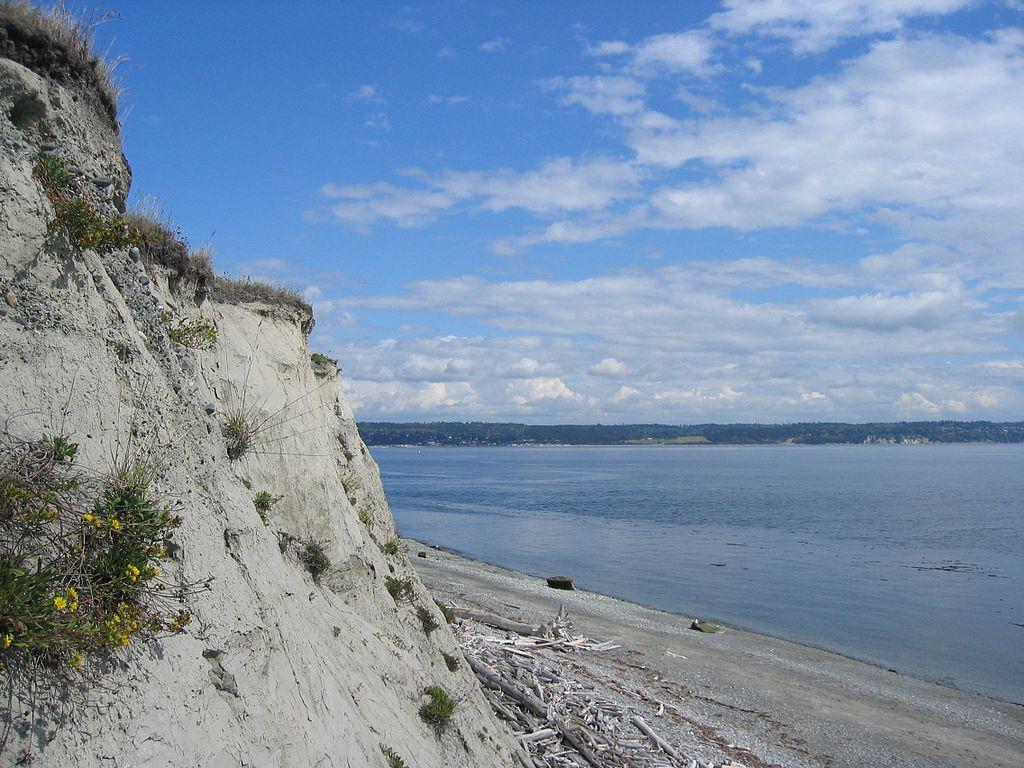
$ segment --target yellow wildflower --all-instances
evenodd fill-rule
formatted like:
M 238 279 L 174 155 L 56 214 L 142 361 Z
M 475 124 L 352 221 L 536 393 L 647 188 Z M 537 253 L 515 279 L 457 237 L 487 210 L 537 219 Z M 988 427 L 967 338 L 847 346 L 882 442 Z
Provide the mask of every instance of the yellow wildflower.
M 53 598 L 53 603 L 54 607 L 58 610 L 64 610 L 68 607 L 68 602 L 66 598 L 58 595 Z
M 119 520 L 115 518 L 112 518 L 109 524 L 112 530 L 121 530 L 121 524 Z
M 81 669 L 83 660 L 82 656 L 79 652 L 75 652 L 72 656 L 69 662 L 70 666 L 71 666 L 77 670 Z
M 83 521 L 86 523 L 92 523 L 95 519 L 94 515 L 90 514 L 87 513 L 82 516 Z
M 128 565 L 124 574 L 128 577 L 130 581 L 135 582 L 138 578 L 140 574 L 140 570 L 137 566 L 133 565 Z
M 77 600 L 78 594 L 75 588 L 71 587 L 67 589 L 67 595 L 71 600 Z
M 9 633 L 5 633 L 2 637 L 2 644 L 4 649 L 9 648 L 13 641 L 13 636 Z

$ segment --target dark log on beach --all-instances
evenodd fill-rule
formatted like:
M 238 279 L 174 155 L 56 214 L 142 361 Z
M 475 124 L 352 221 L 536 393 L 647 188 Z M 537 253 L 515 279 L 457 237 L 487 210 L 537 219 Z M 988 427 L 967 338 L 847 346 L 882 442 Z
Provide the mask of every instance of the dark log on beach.
M 552 576 L 546 578 L 547 586 L 554 589 L 571 590 L 576 589 L 572 578 L 568 576 Z

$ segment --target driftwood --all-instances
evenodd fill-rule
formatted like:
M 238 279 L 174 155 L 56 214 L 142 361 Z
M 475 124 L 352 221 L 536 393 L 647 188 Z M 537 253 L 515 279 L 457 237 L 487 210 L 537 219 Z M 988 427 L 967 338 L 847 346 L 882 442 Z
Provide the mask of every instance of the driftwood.
M 654 732 L 641 716 L 637 715 L 630 717 L 630 722 L 634 725 L 662 750 L 680 764 L 687 765 L 690 761 L 685 760 L 672 746 Z
M 494 711 L 505 720 L 535 768 L 671 768 L 714 768 L 714 764 L 697 761 L 656 733 L 633 705 L 601 697 L 592 681 L 577 674 L 581 666 L 568 660 L 560 661 L 563 655 L 606 651 L 619 646 L 576 635 L 563 609 L 555 620 L 534 626 L 479 611 L 455 609 L 456 615 L 465 619 L 454 626 L 467 663 L 482 683 L 484 694 Z M 631 694 L 657 717 L 666 712 L 665 704 L 639 689 Z
M 473 671 L 486 682 L 498 688 L 506 695 L 519 703 L 537 716 L 544 717 L 556 727 L 562 738 L 580 754 L 593 768 L 603 768 L 601 764 L 583 741 L 568 724 L 548 709 L 541 700 L 507 680 L 481 662 L 469 655 L 465 655 L 467 662 Z
M 469 619 L 488 626 L 526 636 L 541 636 L 543 625 L 531 625 L 518 622 L 496 615 L 460 608 L 451 608 L 452 612 L 457 618 Z

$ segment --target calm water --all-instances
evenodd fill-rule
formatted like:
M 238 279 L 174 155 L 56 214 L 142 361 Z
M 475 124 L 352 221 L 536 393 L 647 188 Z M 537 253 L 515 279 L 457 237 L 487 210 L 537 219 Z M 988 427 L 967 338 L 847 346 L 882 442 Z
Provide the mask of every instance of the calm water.
M 1024 446 L 943 445 L 937 446 L 441 448 L 374 448 L 400 534 L 461 551 L 476 558 L 539 576 L 568 572 L 582 587 L 675 612 L 696 615 L 839 652 L 917 677 L 1024 703 L 1024 626 L 1024 564 Z

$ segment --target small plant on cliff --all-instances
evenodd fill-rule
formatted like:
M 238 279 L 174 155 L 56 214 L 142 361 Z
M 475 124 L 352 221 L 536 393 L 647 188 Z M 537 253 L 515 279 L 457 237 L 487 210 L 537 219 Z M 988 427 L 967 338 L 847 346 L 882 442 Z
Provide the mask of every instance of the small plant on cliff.
M 170 339 L 183 346 L 195 349 L 210 350 L 216 346 L 218 338 L 218 331 L 214 320 L 201 316 L 194 319 L 180 321 L 178 325 L 169 327 L 167 332 Z
M 447 623 L 450 624 L 454 622 L 455 616 L 452 610 L 447 606 L 438 600 L 433 600 Z
M 268 525 L 268 514 L 271 509 L 281 498 L 280 496 L 272 496 L 269 492 L 260 490 L 253 497 L 253 503 L 264 525 Z
M 392 576 L 386 576 L 385 581 L 386 589 L 395 601 L 405 600 L 410 601 L 414 598 L 414 593 L 411 581 L 407 579 L 402 579 Z
M 380 744 L 380 749 L 386 760 L 389 768 L 407 768 L 403 759 L 392 749 L 384 744 Z
M 383 554 L 390 556 L 397 555 L 400 549 L 400 544 L 398 538 L 393 538 L 384 544 L 379 546 L 379 548 Z
M 33 174 L 40 183 L 48 197 L 62 196 L 71 181 L 71 174 L 61 159 L 55 156 L 39 152 L 34 169 Z
M 137 236 L 120 217 L 107 217 L 99 213 L 90 201 L 83 197 L 66 199 L 58 197 L 52 200 L 55 211 L 55 218 L 48 224 L 50 231 L 63 231 L 72 245 L 78 248 L 93 250 L 100 254 L 108 254 L 116 250 L 124 249 L 137 242 Z
M 241 408 L 228 412 L 226 420 L 222 427 L 222 433 L 225 439 L 229 458 L 233 461 L 240 459 L 253 449 L 257 433 L 253 412 Z
M 459 660 L 454 656 L 442 651 L 441 654 L 444 660 L 445 664 L 449 671 L 454 672 L 459 668 Z
M 0 436 L 0 664 L 16 684 L 29 685 L 39 681 L 66 682 L 83 675 L 90 660 L 163 633 L 183 631 L 191 617 L 178 604 L 182 589 L 160 581 L 160 565 L 180 520 L 150 494 L 151 465 L 124 451 L 116 457 L 109 472 L 98 475 L 76 465 L 77 445 L 65 436 L 48 436 L 32 442 L 4 433 Z
M 438 629 L 440 625 L 430 610 L 424 606 L 418 606 L 416 610 L 416 614 L 427 637 L 434 631 Z
M 320 578 L 330 567 L 331 563 L 325 549 L 324 543 L 318 540 L 310 539 L 305 539 L 302 543 L 302 547 L 299 552 L 299 558 L 302 563 L 315 581 L 318 582 Z
M 438 686 L 431 686 L 424 689 L 424 694 L 429 697 L 430 701 L 422 705 L 419 711 L 420 718 L 433 728 L 438 737 L 448 728 L 457 704 L 444 689 Z

